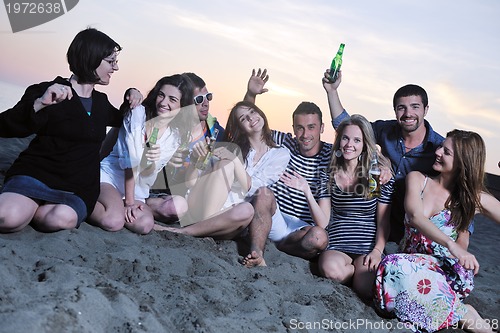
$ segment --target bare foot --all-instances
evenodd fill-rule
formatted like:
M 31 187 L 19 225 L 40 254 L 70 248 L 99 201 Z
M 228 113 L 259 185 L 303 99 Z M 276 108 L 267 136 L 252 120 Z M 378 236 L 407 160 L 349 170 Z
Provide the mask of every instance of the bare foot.
M 165 226 L 161 225 L 155 223 L 153 229 L 156 231 L 168 231 L 174 233 L 178 233 L 182 234 L 184 233 L 182 228 L 178 228 L 169 226 Z
M 267 266 L 262 254 L 260 254 L 256 251 L 252 251 L 252 252 L 242 259 L 240 263 L 245 266 L 245 267 L 250 268 L 258 266 Z

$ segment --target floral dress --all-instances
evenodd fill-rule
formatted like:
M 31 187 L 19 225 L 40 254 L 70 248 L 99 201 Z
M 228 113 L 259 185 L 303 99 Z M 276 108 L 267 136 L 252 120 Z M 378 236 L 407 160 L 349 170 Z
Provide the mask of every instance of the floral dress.
M 448 249 L 430 240 L 409 225 L 405 218 L 405 236 L 400 246 L 401 253 L 388 255 L 383 259 L 378 267 L 375 287 L 375 307 L 385 314 L 395 316 L 401 321 L 411 323 L 410 327 L 416 332 L 433 332 L 455 324 L 463 317 L 467 310 L 462 301 L 473 290 L 473 270 L 467 270 L 458 263 L 458 259 L 452 258 Z M 445 209 L 433 215 L 430 219 L 438 228 L 455 241 L 458 236 L 457 231 L 450 221 L 450 212 Z

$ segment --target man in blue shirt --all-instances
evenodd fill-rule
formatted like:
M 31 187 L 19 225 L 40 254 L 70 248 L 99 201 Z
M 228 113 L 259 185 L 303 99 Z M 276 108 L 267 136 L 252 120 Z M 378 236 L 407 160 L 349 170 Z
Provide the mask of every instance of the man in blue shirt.
M 405 177 L 411 171 L 416 170 L 431 176 L 436 175 L 432 167 L 435 160 L 435 152 L 438 146 L 443 142 L 444 138 L 433 130 L 431 126 L 424 118 L 429 110 L 427 94 L 424 89 L 416 85 L 410 84 L 397 89 L 393 99 L 393 106 L 396 118 L 395 120 L 378 120 L 372 123 L 377 143 L 381 148 L 381 152 L 391 160 L 393 170 L 395 174 L 395 185 L 391 213 L 391 231 L 389 240 L 399 243 L 404 233 L 404 227 L 403 223 L 404 217 Z M 337 89 L 341 81 L 342 76 L 340 72 L 337 80 L 333 83 L 328 80 L 330 70 L 326 70 L 323 82 L 323 86 L 327 93 L 328 101 L 334 128 L 337 128 L 341 121 L 350 116 L 341 104 Z

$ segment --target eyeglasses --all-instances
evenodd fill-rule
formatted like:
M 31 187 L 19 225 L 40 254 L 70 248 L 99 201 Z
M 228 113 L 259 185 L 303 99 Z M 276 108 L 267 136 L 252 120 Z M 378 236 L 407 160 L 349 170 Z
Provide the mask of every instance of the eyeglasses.
M 194 97 L 194 101 L 195 105 L 197 105 L 203 103 L 204 99 L 208 100 L 206 101 L 211 101 L 213 97 L 213 95 L 212 93 L 208 93 L 204 95 L 198 95 Z
M 118 64 L 118 60 L 116 59 L 102 59 L 105 61 L 110 65 L 111 65 L 112 68 L 115 68 Z

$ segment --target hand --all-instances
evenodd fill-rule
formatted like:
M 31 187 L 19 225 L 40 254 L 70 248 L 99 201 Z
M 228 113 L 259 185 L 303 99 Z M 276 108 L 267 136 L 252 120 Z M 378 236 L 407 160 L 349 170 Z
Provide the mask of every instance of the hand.
M 324 76 L 322 79 L 323 86 L 327 93 L 337 90 L 341 82 L 342 78 L 342 71 L 340 70 L 339 69 L 337 79 L 335 82 L 331 82 L 330 79 L 330 69 L 327 69 L 324 74 Z
M 210 143 L 210 138 L 204 138 L 207 140 L 203 141 L 201 140 L 195 143 L 195 145 L 193 147 L 192 157 L 193 161 L 195 161 L 201 156 L 206 156 L 209 150 L 208 147 L 209 141 Z
M 153 144 L 149 146 L 145 154 L 146 157 L 148 162 L 155 162 L 159 161 L 161 154 L 161 152 L 160 145 L 156 144 Z
M 371 272 L 376 271 L 377 268 L 382 259 L 382 252 L 376 248 L 375 247 L 372 251 L 365 256 L 363 261 L 363 265 L 368 265 L 369 271 Z
M 286 185 L 290 187 L 301 191 L 305 193 L 310 189 L 309 185 L 306 179 L 299 174 L 295 171 L 290 171 L 292 172 L 285 172 L 280 176 L 280 180 Z
M 128 223 L 133 223 L 136 219 L 136 214 L 137 210 L 139 210 L 143 211 L 144 209 L 144 204 L 141 204 L 135 203 L 133 204 L 127 205 L 123 208 L 125 208 L 125 222 Z
M 66 99 L 70 100 L 73 96 L 72 92 L 71 87 L 66 85 L 55 83 L 47 88 L 43 95 L 35 101 L 34 106 L 35 111 L 38 111 L 44 108 L 44 107 L 59 103 Z
M 189 150 L 185 150 L 180 146 L 174 153 L 170 159 L 167 163 L 168 166 L 173 169 L 182 167 L 183 166 L 186 159 L 189 154 Z M 197 157 L 193 156 L 193 154 L 191 154 L 191 159 L 190 157 L 191 162 L 196 161 Z
M 221 160 L 228 160 L 232 161 L 236 159 L 237 158 L 236 155 L 229 150 L 225 147 L 218 147 L 220 148 L 216 148 L 213 153 L 214 155 L 215 156 Z
M 459 264 L 463 266 L 463 267 L 467 269 L 474 270 L 474 276 L 478 273 L 480 267 L 478 262 L 474 255 L 463 249 L 460 245 L 453 241 L 448 242 L 448 248 L 453 256 L 459 260 Z
M 391 180 L 392 176 L 392 174 L 389 168 L 384 166 L 380 166 L 380 171 L 381 171 L 379 179 L 381 185 L 385 184 Z
M 264 69 L 262 72 L 260 68 L 259 68 L 256 74 L 255 69 L 252 70 L 252 74 L 248 82 L 247 89 L 248 93 L 249 93 L 254 96 L 259 94 L 263 94 L 269 90 L 263 87 L 269 79 L 269 75 L 267 75 L 267 69 Z
M 130 88 L 132 89 L 128 89 L 125 99 L 129 102 L 131 110 L 132 109 L 141 104 L 143 100 L 143 96 L 139 90 L 135 88 Z

